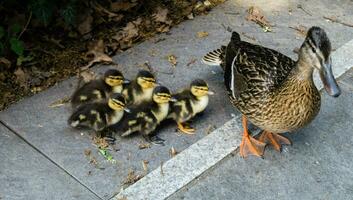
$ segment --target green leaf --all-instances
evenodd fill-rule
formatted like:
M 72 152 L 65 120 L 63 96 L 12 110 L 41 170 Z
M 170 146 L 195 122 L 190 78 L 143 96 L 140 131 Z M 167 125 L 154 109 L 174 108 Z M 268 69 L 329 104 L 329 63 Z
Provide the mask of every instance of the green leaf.
M 63 16 L 65 23 L 69 24 L 67 25 L 72 25 L 74 24 L 75 16 L 75 11 L 73 6 L 69 5 L 63 10 L 62 9 L 61 15 Z
M 22 29 L 22 28 L 19 24 L 15 23 L 16 24 L 13 24 L 10 28 L 11 35 L 17 35 Z
M 24 57 L 25 56 L 21 55 L 17 58 L 17 63 L 16 61 L 17 66 L 21 66 L 23 62 L 28 62 L 33 60 L 33 57 L 32 56 L 28 56 Z
M 11 50 L 17 54 L 18 56 L 22 56 L 23 54 L 24 49 L 24 45 L 22 41 L 17 39 L 17 38 L 12 37 L 11 39 L 10 37 L 10 40 Z
M 32 0 L 30 5 L 31 9 L 32 10 L 35 17 L 44 23 L 45 26 L 47 26 L 54 12 L 55 8 L 55 1 L 41 0 Z
M 99 148 L 99 152 L 104 156 L 106 160 L 111 161 L 113 160 L 113 156 L 105 149 L 103 149 Z
M 0 27 L 0 40 L 5 34 L 5 32 L 3 27 L 1 25 Z

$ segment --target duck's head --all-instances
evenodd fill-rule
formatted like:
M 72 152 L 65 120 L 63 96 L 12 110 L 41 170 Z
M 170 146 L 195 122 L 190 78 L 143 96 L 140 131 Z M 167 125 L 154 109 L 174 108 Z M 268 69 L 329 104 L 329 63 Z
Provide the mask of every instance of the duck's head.
M 326 91 L 330 96 L 337 97 L 340 95 L 341 91 L 333 75 L 332 70 L 332 60 L 330 55 L 331 51 L 331 45 L 330 41 L 325 32 L 322 28 L 318 27 L 311 27 L 308 31 L 306 38 L 300 50 L 299 55 L 300 59 L 307 63 L 312 67 L 319 71 L 320 77 Z
M 118 111 L 123 111 L 123 110 L 127 112 L 131 112 L 130 111 L 127 107 L 126 109 L 126 103 L 125 99 L 123 95 L 119 93 L 113 93 L 110 97 L 108 101 L 108 106 L 112 109 Z
M 137 83 L 144 89 L 153 88 L 156 86 L 156 80 L 154 76 L 151 72 L 144 70 L 142 70 L 138 72 L 136 79 Z
M 192 94 L 197 97 L 200 97 L 208 95 L 212 95 L 215 94 L 211 91 L 209 89 L 208 85 L 204 80 L 200 79 L 195 79 L 197 80 L 192 81 L 190 85 L 190 89 Z
M 119 70 L 114 69 L 110 69 L 106 71 L 104 75 L 104 79 L 105 83 L 112 87 L 121 85 L 126 82 L 128 82 L 129 81 L 125 79 L 123 75 Z
M 172 96 L 168 88 L 167 88 L 163 86 L 157 86 L 153 91 L 153 96 L 152 94 L 153 101 L 159 104 L 167 103 L 171 101 L 175 101 L 175 100 Z

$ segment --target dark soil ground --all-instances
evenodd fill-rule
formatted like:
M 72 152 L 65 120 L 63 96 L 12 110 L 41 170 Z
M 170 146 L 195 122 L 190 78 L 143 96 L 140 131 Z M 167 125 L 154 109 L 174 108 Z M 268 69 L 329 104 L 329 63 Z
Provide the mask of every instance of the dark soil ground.
M 192 20 L 195 15 L 206 14 L 211 9 L 225 0 L 208 0 L 204 1 L 190 0 L 180 0 L 176 1 L 168 0 L 122 0 L 112 1 L 108 0 L 103 2 L 89 1 L 82 4 L 76 13 L 74 24 L 69 26 L 60 18 L 50 21 L 50 25 L 44 25 L 35 17 L 35 13 L 26 9 L 14 8 L 6 8 L 6 4 L 0 4 L 1 19 L 6 19 L 0 24 L 8 34 L 14 23 L 19 24 L 21 28 L 16 37 L 24 43 L 23 56 L 29 59 L 21 63 L 16 63 L 18 56 L 11 51 L 5 40 L 0 41 L 4 43 L 5 50 L 0 55 L 0 111 L 21 99 L 39 92 L 71 76 L 76 75 L 83 69 L 89 69 L 94 63 L 111 62 L 111 56 L 128 49 L 135 44 L 143 41 L 159 33 L 166 33 L 175 25 L 185 20 Z

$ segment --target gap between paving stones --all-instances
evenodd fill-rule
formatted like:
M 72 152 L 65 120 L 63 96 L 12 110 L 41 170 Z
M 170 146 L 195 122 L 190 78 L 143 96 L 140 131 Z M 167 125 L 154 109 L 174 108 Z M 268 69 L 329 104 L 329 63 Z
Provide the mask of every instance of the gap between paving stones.
M 0 125 L 2 125 L 6 128 L 11 132 L 14 134 L 27 144 L 37 152 L 43 156 L 50 162 L 54 164 L 56 166 L 61 170 L 62 170 L 72 178 L 79 184 L 81 185 L 95 196 L 100 199 L 103 200 L 98 194 L 93 191 L 88 187 L 81 182 L 76 177 L 71 174 L 66 170 L 58 164 L 52 160 L 52 159 L 42 152 L 32 144 L 15 131 L 5 123 L 1 120 L 0 121 Z
M 166 199 L 206 171 L 212 167 L 239 147 L 241 140 L 241 131 L 240 116 L 239 116 L 224 124 L 224 125 L 192 145 L 188 148 L 153 171 L 139 181 L 122 191 L 112 199 L 131 199 L 135 200 L 142 199 L 151 199 L 155 200 Z M 351 40 L 332 53 L 333 65 L 333 72 L 336 78 L 336 79 L 350 69 L 353 65 L 353 40 Z M 320 91 L 323 87 L 318 75 L 315 72 L 314 81 Z

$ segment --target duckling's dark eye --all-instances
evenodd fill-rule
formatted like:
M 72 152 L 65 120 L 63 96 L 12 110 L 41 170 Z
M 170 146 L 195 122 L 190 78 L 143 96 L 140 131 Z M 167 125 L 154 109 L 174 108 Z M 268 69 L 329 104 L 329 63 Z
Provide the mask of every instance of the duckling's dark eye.
M 316 49 L 312 47 L 312 51 L 315 53 L 316 53 Z

